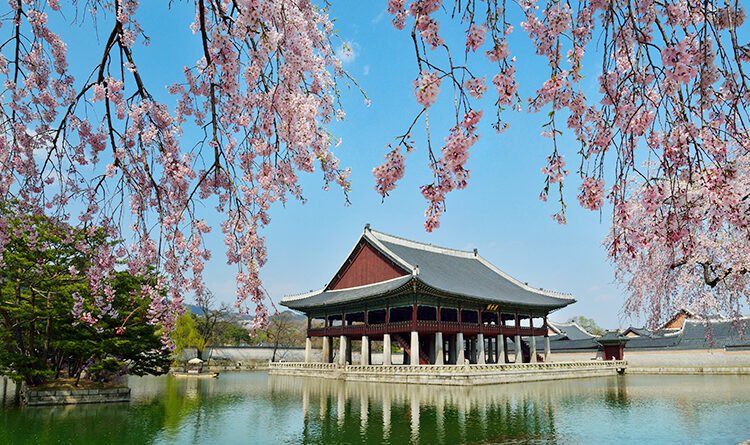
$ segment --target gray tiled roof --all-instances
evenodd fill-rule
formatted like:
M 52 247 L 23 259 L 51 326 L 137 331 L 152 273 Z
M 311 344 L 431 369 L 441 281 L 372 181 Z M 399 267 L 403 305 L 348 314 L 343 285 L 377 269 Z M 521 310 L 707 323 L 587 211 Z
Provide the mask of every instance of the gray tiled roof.
M 281 302 L 281 304 L 290 308 L 298 310 L 326 305 L 333 305 L 361 299 L 394 291 L 408 284 L 411 280 L 413 276 L 404 276 L 398 278 L 370 285 L 338 290 L 327 290 L 323 289 L 302 295 L 286 297 Z
M 750 318 L 745 317 L 737 320 L 727 319 L 690 319 L 686 320 L 682 329 L 673 334 L 663 334 L 655 333 L 650 337 L 644 336 L 631 338 L 625 348 L 632 349 L 656 349 L 661 348 L 692 349 L 716 348 L 750 346 Z
M 533 288 L 514 279 L 498 269 L 475 252 L 463 251 L 443 248 L 404 239 L 365 228 L 363 239 L 405 270 L 412 271 L 411 275 L 371 285 L 333 291 L 323 289 L 317 292 L 295 297 L 284 298 L 281 303 L 293 309 L 301 309 L 353 301 L 392 291 L 413 279 L 437 291 L 456 296 L 479 300 L 489 301 L 512 306 L 537 307 L 548 311 L 564 307 L 576 301 L 569 295 Z
M 646 337 L 650 337 L 655 336 L 653 332 L 645 328 L 641 328 L 630 326 L 625 332 L 629 331 L 634 333 L 639 336 Z
M 582 340 L 591 339 L 596 337 L 588 332 L 575 322 L 567 323 L 556 323 L 548 322 L 552 325 L 566 337 L 570 340 Z

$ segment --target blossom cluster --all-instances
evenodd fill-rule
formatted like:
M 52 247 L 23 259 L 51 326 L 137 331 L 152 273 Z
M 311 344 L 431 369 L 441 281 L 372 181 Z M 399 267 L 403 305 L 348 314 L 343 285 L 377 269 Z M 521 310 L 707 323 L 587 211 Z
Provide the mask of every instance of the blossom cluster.
M 325 188 L 334 184 L 349 192 L 349 170 L 341 167 L 332 150 L 336 139 L 323 127 L 332 121 L 346 118 L 338 103 L 337 81 L 345 74 L 332 46 L 333 25 L 327 10 L 307 1 L 237 2 L 228 10 L 226 2 L 195 2 L 194 41 L 203 57 L 183 70 L 184 75 L 166 88 L 172 99 L 162 103 L 137 65 L 139 52 L 148 42 L 140 19 L 139 0 L 124 0 L 100 6 L 96 17 L 103 34 L 101 54 L 90 78 L 75 79 L 67 64 L 67 45 L 51 28 L 51 23 L 62 23 L 79 12 L 76 3 L 51 0 L 10 1 L 11 12 L 4 16 L 15 24 L 1 29 L 21 33 L 0 51 L 0 74 L 4 88 L 3 135 L 0 139 L 0 200 L 19 200 L 38 213 L 43 212 L 88 230 L 102 230 L 115 239 L 129 239 L 124 245 L 90 251 L 92 266 L 83 271 L 92 287 L 92 296 L 78 296 L 71 310 L 81 322 L 96 325 L 102 316 L 119 316 L 111 310 L 113 293 L 108 278 L 118 263 L 139 277 L 157 271 L 157 278 L 142 290 L 151 297 L 148 320 L 163 327 L 165 343 L 188 293 L 200 298 L 205 293 L 204 264 L 213 256 L 204 239 L 212 228 L 206 221 L 207 212 L 224 214 L 223 231 L 228 262 L 237 266 L 237 307 L 244 312 L 254 311 L 258 326 L 264 325 L 268 316 L 259 272 L 267 257 L 262 230 L 270 221 L 269 210 L 274 202 L 303 198 L 298 173 L 321 171 Z M 204 134 L 205 139 L 185 140 L 184 134 Z M 0 252 L 8 239 L 0 229 Z M 0 228 L 8 224 L 0 217 Z

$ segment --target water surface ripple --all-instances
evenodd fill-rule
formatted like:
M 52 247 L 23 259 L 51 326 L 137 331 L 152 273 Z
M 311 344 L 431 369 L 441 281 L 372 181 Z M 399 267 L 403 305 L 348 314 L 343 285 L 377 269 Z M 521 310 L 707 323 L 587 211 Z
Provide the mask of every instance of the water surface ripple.
M 176 379 L 172 377 L 130 378 L 133 399 L 130 404 L 24 408 L 11 406 L 12 389 L 5 389 L 0 407 L 0 444 L 338 444 L 665 444 L 736 444 L 750 439 L 750 376 L 624 376 L 473 387 L 453 387 L 357 383 L 268 375 L 264 372 L 223 374 L 219 379 Z

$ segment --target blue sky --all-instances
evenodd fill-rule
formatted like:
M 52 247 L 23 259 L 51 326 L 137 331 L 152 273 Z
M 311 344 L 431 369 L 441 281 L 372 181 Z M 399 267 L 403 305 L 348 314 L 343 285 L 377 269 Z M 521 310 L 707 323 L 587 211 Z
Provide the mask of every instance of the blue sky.
M 437 231 L 426 234 L 423 225 L 426 202 L 419 193 L 419 185 L 431 182 L 421 123 L 414 134 L 417 149 L 407 157 L 407 176 L 384 202 L 374 190 L 373 167 L 381 163 L 388 143 L 403 132 L 420 109 L 414 99 L 412 81 L 418 75 L 409 33 L 394 29 L 385 10 L 386 1 L 360 2 L 338 1 L 332 5 L 331 15 L 337 18 L 336 29 L 354 51 L 344 65 L 366 91 L 373 104 L 369 108 L 355 88 L 342 88 L 347 119 L 329 129 L 344 141 L 336 151 L 342 165 L 352 167 L 351 206 L 346 207 L 340 190 L 323 191 L 320 173 L 302 176 L 307 204 L 295 202 L 273 208 L 271 225 L 264 231 L 269 253 L 268 262 L 262 274 L 266 289 L 277 303 L 284 295 L 320 288 L 333 276 L 368 223 L 375 229 L 411 239 L 459 249 L 477 248 L 481 255 L 511 275 L 534 286 L 573 294 L 579 303 L 553 314 L 551 319 L 562 322 L 575 315 L 591 317 L 604 327 L 625 327 L 639 320 L 621 320 L 619 313 L 626 295 L 614 283 L 614 273 L 601 243 L 609 227 L 610 216 L 580 209 L 575 198 L 579 182 L 575 176 L 577 144 L 565 134 L 561 142 L 573 174 L 567 182 L 568 224 L 561 227 L 549 217 L 557 211 L 553 194 L 548 204 L 537 200 L 545 180 L 540 171 L 550 150 L 550 141 L 540 136 L 546 113 L 505 112 L 511 127 L 500 136 L 489 127 L 493 101 L 492 86 L 483 102 L 486 110 L 479 143 L 472 150 L 468 167 L 471 171 L 469 188 L 449 194 L 448 208 Z M 181 79 L 182 66 L 191 65 L 200 57 L 199 40 L 187 29 L 194 16 L 191 2 L 176 2 L 170 11 L 164 4 L 143 2 L 142 26 L 153 42 L 149 47 L 137 47 L 136 58 L 152 92 L 164 94 L 160 99 L 169 100 L 163 86 Z M 511 51 L 517 56 L 521 97 L 528 97 L 540 86 L 548 69 L 534 52 L 520 25 L 521 18 L 517 14 L 510 18 L 516 29 L 511 38 Z M 233 302 L 235 268 L 226 265 L 218 218 L 214 217 L 214 233 L 208 236 L 214 255 L 206 270 L 207 283 L 221 301 Z M 71 65 L 76 69 L 96 63 L 108 31 L 103 20 L 97 35 L 89 32 L 89 26 L 71 27 L 62 34 L 69 44 Z M 429 115 L 434 146 L 439 146 L 451 125 L 451 92 L 445 87 Z M 444 26 L 444 36 L 459 52 L 463 46 L 463 27 Z M 492 78 L 491 67 L 482 57 L 475 56 L 477 72 Z M 595 89 L 596 72 L 588 71 L 584 87 Z M 587 60 L 593 70 L 601 64 L 597 57 Z M 192 145 L 187 133 L 182 142 Z
M 407 176 L 383 203 L 373 188 L 372 168 L 381 163 L 388 143 L 401 134 L 418 110 L 411 87 L 417 71 L 409 33 L 393 29 L 384 2 L 334 2 L 332 9 L 340 36 L 354 48 L 354 56 L 345 66 L 366 91 L 373 103 L 368 109 L 354 89 L 345 94 L 346 120 L 331 129 L 344 140 L 337 153 L 343 164 L 352 167 L 352 206 L 344 208 L 341 193 L 334 189 L 323 193 L 317 174 L 304 179 L 308 204 L 295 203 L 274 209 L 272 223 L 266 232 L 270 258 L 263 274 L 266 287 L 276 301 L 283 295 L 319 288 L 328 281 L 348 255 L 366 223 L 379 230 L 438 245 L 464 249 L 478 248 L 481 255 L 512 275 L 537 287 L 572 293 L 579 303 L 550 317 L 558 322 L 580 314 L 592 317 L 605 327 L 629 326 L 630 320 L 620 320 L 619 314 L 625 295 L 614 283 L 614 273 L 601 243 L 609 227 L 609 216 L 580 209 L 575 198 L 579 182 L 572 176 L 568 184 L 568 225 L 560 226 L 549 217 L 557 211 L 553 198 L 547 204 L 537 200 L 544 179 L 540 171 L 550 150 L 550 141 L 539 136 L 547 113 L 505 112 L 512 126 L 500 136 L 488 126 L 492 111 L 492 87 L 484 104 L 487 110 L 481 139 L 470 155 L 471 180 L 468 189 L 452 193 L 439 230 L 427 234 L 422 227 L 426 203 L 419 193 L 419 185 L 430 182 L 423 130 L 414 133 L 418 148 L 407 157 Z M 548 69 L 534 53 L 516 15 L 511 49 L 517 56 L 522 96 L 530 96 L 540 85 Z M 440 144 L 451 124 L 451 92 L 445 88 L 429 116 L 434 145 Z M 220 295 L 231 295 L 232 283 L 216 264 L 217 280 L 208 283 Z M 445 36 L 460 50 L 463 45 L 463 33 L 457 28 Z M 571 164 L 576 165 L 576 143 L 564 138 L 568 145 L 564 149 Z M 489 64 L 480 63 L 480 72 L 492 76 Z

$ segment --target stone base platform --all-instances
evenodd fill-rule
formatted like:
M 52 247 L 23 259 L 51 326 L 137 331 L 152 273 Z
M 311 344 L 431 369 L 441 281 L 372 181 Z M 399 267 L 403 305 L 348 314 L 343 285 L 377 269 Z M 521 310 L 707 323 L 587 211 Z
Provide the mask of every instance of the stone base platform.
M 627 361 L 579 361 L 529 364 L 445 365 L 420 365 L 416 366 L 404 365 L 352 365 L 340 366 L 336 364 L 320 363 L 300 363 L 282 362 L 269 364 L 269 373 L 275 375 L 289 375 L 353 381 L 384 383 L 404 383 L 467 386 L 564 379 L 612 375 L 624 372 L 627 367 Z

